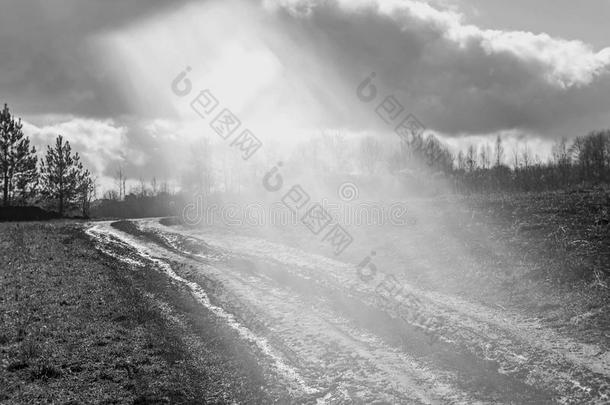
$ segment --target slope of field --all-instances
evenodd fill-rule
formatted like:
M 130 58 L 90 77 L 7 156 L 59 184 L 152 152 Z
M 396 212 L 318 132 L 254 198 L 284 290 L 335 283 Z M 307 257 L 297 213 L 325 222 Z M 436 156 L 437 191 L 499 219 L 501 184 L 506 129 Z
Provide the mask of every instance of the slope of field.
M 463 404 L 486 403 L 607 403 L 610 398 L 610 353 L 608 349 L 608 321 L 607 264 L 594 259 L 605 254 L 606 222 L 599 196 L 544 194 L 405 201 L 417 221 L 406 226 L 347 227 L 353 232 L 354 243 L 339 259 L 303 226 L 273 227 L 224 226 L 186 227 L 175 221 L 154 219 L 112 222 L 3 225 L 0 237 L 2 252 L 0 359 L 0 400 L 9 403 L 53 402 L 184 403 L 210 402 L 336 404 L 366 403 Z M 379 281 L 392 274 L 409 300 L 399 307 L 396 296 L 380 296 Z M 379 271 L 374 280 L 360 280 L 355 266 L 374 250 L 377 254 L 369 257 Z M 417 305 L 417 318 L 404 316 Z M 584 249 L 565 249 L 576 243 Z M 552 237 L 559 229 L 563 237 Z
M 405 320 L 387 308 L 377 299 L 374 287 L 358 280 L 351 265 L 260 238 L 240 236 L 214 229 L 195 230 L 178 227 L 170 229 L 153 220 L 94 226 L 89 232 L 101 249 L 111 252 L 113 245 L 141 266 L 141 261 L 154 260 L 157 271 L 188 287 L 204 307 L 212 308 L 216 315 L 232 326 L 252 348 L 269 379 L 276 380 L 289 392 L 293 402 L 304 403 L 314 400 L 326 403 L 382 402 L 400 403 L 602 403 L 608 398 L 609 364 L 607 353 L 598 346 L 572 339 L 544 326 L 539 320 L 525 317 L 512 311 L 491 308 L 450 295 L 421 289 L 408 284 L 403 286 L 423 304 L 423 316 L 440 320 L 439 342 L 431 345 L 419 325 Z
M 246 348 L 210 314 L 200 308 L 186 290 L 155 273 L 136 268 L 129 272 L 126 264 L 96 251 L 84 233 L 83 225 L 72 223 L 45 223 L 47 224 L 1 225 L 0 242 L 0 396 L 0 403 L 126 403 L 131 404 L 253 401 L 262 403 L 271 401 L 272 395 L 265 391 L 273 385 L 263 380 L 257 364 Z
M 550 327 L 583 341 L 598 344 L 605 350 L 610 349 L 610 189 L 590 189 L 569 191 L 503 194 L 406 200 L 399 201 L 413 220 L 409 225 L 396 226 L 391 224 L 360 226 L 343 221 L 343 226 L 354 236 L 354 242 L 340 258 L 355 265 L 375 251 L 374 263 L 381 273 L 392 275 L 422 289 L 459 296 L 494 308 L 510 310 L 539 319 Z M 253 226 L 241 225 L 208 227 L 232 236 L 250 235 L 333 257 L 328 245 L 312 234 L 302 225 L 279 226 L 275 224 Z

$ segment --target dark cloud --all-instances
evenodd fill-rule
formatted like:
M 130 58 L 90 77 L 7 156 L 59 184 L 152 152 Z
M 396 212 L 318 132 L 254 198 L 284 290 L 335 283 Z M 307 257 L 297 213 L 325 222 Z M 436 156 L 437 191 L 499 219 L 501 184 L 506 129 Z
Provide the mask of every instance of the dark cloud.
M 26 123 L 24 131 L 32 140 L 39 151 L 46 151 L 46 145 L 52 145 L 56 136 L 61 135 L 70 142 L 73 150 L 79 152 L 84 164 L 98 178 L 113 178 L 120 167 L 125 175 L 131 180 L 142 178 L 149 180 L 153 177 L 166 180 L 178 178 L 187 161 L 183 156 L 189 156 L 189 149 L 193 144 L 188 138 L 177 134 L 180 129 L 166 121 L 149 121 L 132 118 L 126 118 L 119 120 L 102 120 L 71 117 L 55 117 L 47 125 L 36 126 Z
M 177 7 L 182 1 L 160 0 L 35 0 L 28 1 L 10 0 L 2 3 L 0 15 L 0 94 L 4 102 L 10 103 L 18 113 L 25 115 L 60 113 L 97 117 L 108 117 L 130 113 L 127 103 L 113 91 L 113 77 L 114 73 L 95 64 L 88 38 L 99 32 L 113 29 L 132 22 L 136 19 Z
M 184 9 L 173 20 L 169 14 L 187 0 L 13 0 L 3 3 L 0 18 L 0 99 L 9 103 L 15 113 L 34 125 L 35 142 L 43 144 L 62 132 L 100 176 L 113 176 L 120 164 L 131 177 L 176 178 L 188 153 L 189 137 L 175 138 L 176 120 L 156 129 L 153 122 L 172 113 L 171 102 L 153 91 L 161 87 L 135 65 L 131 66 L 115 52 L 102 53 L 91 39 L 121 31 L 110 43 L 122 49 L 123 39 L 132 40 L 135 33 L 122 28 L 137 27 L 136 33 L 147 39 L 144 51 L 138 54 L 143 66 L 157 67 L 159 55 L 172 55 L 167 45 L 179 42 L 212 67 L 218 61 L 231 71 L 242 72 L 222 58 L 224 32 L 230 29 L 230 44 L 265 44 L 258 54 L 276 57 L 279 73 L 243 112 L 243 117 L 273 121 L 276 116 L 294 118 L 296 128 L 344 128 L 354 133 L 370 130 L 387 133 L 393 129 L 375 114 L 375 107 L 388 95 L 395 95 L 408 112 L 415 114 L 427 127 L 450 136 L 508 131 L 552 137 L 579 135 L 593 129 L 610 127 L 610 49 L 596 53 L 585 45 L 527 33 L 493 32 L 462 24 L 453 14 L 406 1 L 386 1 L 387 6 L 354 7 L 355 0 L 284 0 L 253 2 L 246 10 L 239 1 L 213 3 L 226 9 L 224 15 L 203 10 L 193 18 L 181 18 L 196 9 Z M 356 87 L 374 70 L 379 93 L 375 101 L 364 105 L 356 96 Z M 200 44 L 190 32 L 220 16 L 240 29 L 218 25 L 218 38 L 203 38 Z M 164 30 L 173 24 L 181 25 L 180 36 L 166 38 Z M 133 24 L 156 15 L 169 17 L 154 20 L 153 34 L 146 24 Z M 261 73 L 244 68 L 243 75 L 254 79 Z M 157 50 L 156 39 L 160 32 L 166 48 Z M 238 100 L 243 94 L 239 89 L 230 94 Z M 266 6 L 280 4 L 273 12 Z M 256 41 L 246 41 L 246 36 L 256 37 Z
M 486 31 L 457 24 L 450 14 L 422 12 L 399 6 L 390 12 L 373 6 L 357 9 L 345 1 L 285 1 L 276 14 L 284 23 L 283 28 L 292 33 L 294 47 L 308 47 L 311 53 L 326 63 L 324 69 L 343 79 L 345 86 L 327 87 L 327 92 L 344 101 L 341 108 L 326 102 L 336 126 L 379 127 L 371 122 L 375 117 L 370 114 L 371 106 L 362 107 L 355 99 L 354 92 L 358 83 L 372 71 L 376 71 L 382 95 L 393 94 L 412 112 L 433 129 L 448 134 L 482 134 L 505 130 L 520 130 L 545 136 L 573 136 L 595 128 L 610 126 L 610 77 L 608 66 L 597 68 L 589 67 L 610 59 L 609 50 L 596 55 L 583 44 L 524 33 L 511 34 Z M 310 5 L 309 12 L 295 12 L 294 3 Z M 286 59 L 290 58 L 291 46 L 285 46 L 281 51 Z

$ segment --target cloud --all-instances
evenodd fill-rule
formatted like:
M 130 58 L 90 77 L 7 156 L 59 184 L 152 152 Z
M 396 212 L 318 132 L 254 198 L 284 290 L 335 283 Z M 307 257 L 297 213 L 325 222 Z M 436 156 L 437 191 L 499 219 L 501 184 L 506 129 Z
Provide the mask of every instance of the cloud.
M 401 0 L 337 0 L 333 1 L 311 0 L 265 0 L 264 4 L 274 12 L 279 8 L 285 9 L 291 16 L 301 18 L 323 18 L 324 14 L 332 14 L 336 16 L 342 12 L 347 17 L 351 18 L 367 14 L 376 17 L 380 20 L 389 20 L 407 34 L 409 29 L 421 25 L 419 30 L 430 29 L 437 32 L 466 52 L 469 47 L 480 46 L 488 55 L 508 53 L 526 62 L 541 64 L 546 74 L 546 79 L 553 84 L 565 87 L 590 84 L 595 77 L 610 71 L 610 46 L 596 53 L 591 46 L 577 40 L 566 40 L 559 38 L 553 38 L 547 34 L 538 34 L 520 31 L 507 31 L 484 29 L 464 23 L 462 14 L 448 9 L 440 10 L 425 1 Z
M 180 5 L 184 1 L 156 0 L 129 0 L 109 2 L 104 0 L 33 0 L 27 1 L 9 0 L 2 3 L 0 19 L 0 92 L 3 102 L 8 102 L 14 109 L 22 114 L 70 114 L 90 117 L 105 118 L 131 113 L 129 106 L 115 91 L 112 82 L 120 67 L 110 69 L 95 62 L 95 50 L 89 42 L 90 37 L 131 23 L 136 20 Z
M 84 165 L 98 180 L 103 189 L 114 188 L 114 178 L 118 169 L 122 169 L 124 174 L 131 183 L 141 178 L 149 181 L 155 176 L 159 181 L 176 179 L 189 161 L 183 157 L 189 155 L 189 149 L 196 140 L 192 130 L 164 120 L 145 120 L 123 119 L 122 121 L 89 119 L 71 116 L 41 116 L 36 119 L 44 124 L 36 125 L 24 120 L 24 133 L 31 138 L 39 153 L 40 157 L 44 156 L 47 145 L 53 145 L 57 136 L 61 135 L 70 142 L 73 152 L 78 152 Z
M 285 46 L 286 58 L 292 49 L 305 48 L 322 60 L 322 68 L 340 75 L 346 84 L 342 87 L 331 85 L 334 100 L 343 98 L 345 107 L 335 109 L 330 105 L 336 124 L 368 125 L 360 116 L 367 113 L 353 101 L 353 90 L 371 71 L 375 71 L 385 94 L 395 94 L 400 101 L 431 128 L 448 134 L 483 134 L 506 130 L 520 130 L 548 137 L 571 136 L 609 125 L 610 115 L 607 106 L 610 100 L 610 47 L 596 52 L 582 41 L 554 38 L 548 35 L 516 31 L 488 30 L 464 23 L 461 15 L 455 11 L 438 9 L 425 2 L 404 0 L 352 1 L 278 0 L 264 2 L 266 6 L 297 39 L 292 46 Z
M 47 117 L 48 120 L 53 120 L 53 124 L 37 126 L 27 122 L 24 123 L 24 133 L 30 137 L 37 148 L 41 156 L 45 153 L 47 145 L 53 146 L 56 136 L 61 135 L 71 144 L 73 152 L 78 152 L 84 165 L 95 175 L 99 177 L 104 175 L 107 168 L 111 162 L 120 160 L 123 154 L 125 146 L 128 142 L 127 137 L 127 128 L 119 125 L 110 120 L 102 121 L 72 117 Z
M 545 146 L 558 137 L 580 135 L 594 129 L 610 126 L 610 48 L 596 50 L 584 42 L 523 31 L 491 30 L 467 23 L 454 1 L 374 0 L 287 0 L 179 2 L 167 0 L 126 0 L 109 5 L 106 0 L 11 1 L 0 16 L 0 92 L 15 112 L 29 122 L 37 144 L 48 144 L 56 134 L 63 133 L 98 175 L 110 179 L 121 164 L 131 177 L 177 178 L 186 162 L 190 145 L 210 130 L 208 123 L 197 123 L 187 100 L 172 95 L 169 83 L 187 65 L 194 67 L 191 78 L 196 91 L 210 88 L 224 107 L 231 108 L 266 144 L 295 139 L 304 133 L 339 127 L 348 134 L 369 133 L 392 134 L 395 123 L 386 125 L 374 110 L 385 97 L 393 94 L 405 108 L 404 114 L 413 113 L 429 128 L 449 139 L 469 139 L 501 133 L 542 138 Z M 356 87 L 372 72 L 376 72 L 377 99 L 363 104 L 356 96 Z

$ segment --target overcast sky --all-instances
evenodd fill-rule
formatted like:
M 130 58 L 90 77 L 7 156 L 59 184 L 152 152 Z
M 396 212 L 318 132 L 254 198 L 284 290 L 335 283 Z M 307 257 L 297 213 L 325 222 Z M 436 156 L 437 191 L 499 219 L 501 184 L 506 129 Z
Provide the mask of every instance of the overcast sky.
M 428 127 L 453 145 L 465 145 L 473 139 L 492 138 L 499 134 L 515 138 L 524 137 L 541 152 L 557 138 L 586 134 L 590 130 L 610 127 L 610 0 L 576 2 L 565 0 L 510 1 L 490 0 L 258 0 L 254 1 L 98 0 L 3 0 L 0 15 L 0 98 L 25 120 L 27 133 L 39 144 L 45 144 L 59 132 L 67 136 L 99 176 L 111 176 L 121 163 L 132 177 L 170 177 L 176 174 L 184 153 L 202 133 L 213 134 L 190 110 L 187 102 L 171 93 L 170 83 L 187 65 L 192 68 L 190 77 L 196 89 L 209 89 L 264 141 L 287 139 L 327 128 L 341 128 L 349 134 L 372 133 L 389 137 L 393 128 L 376 117 L 373 104 L 362 103 L 356 96 L 356 87 L 373 71 L 381 99 L 391 94 Z

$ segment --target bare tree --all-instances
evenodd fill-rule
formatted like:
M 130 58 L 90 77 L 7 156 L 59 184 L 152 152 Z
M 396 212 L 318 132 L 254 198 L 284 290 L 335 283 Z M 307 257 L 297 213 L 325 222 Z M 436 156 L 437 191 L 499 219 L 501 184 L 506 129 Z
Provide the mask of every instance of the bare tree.
M 463 151 L 460 150 L 458 153 L 457 158 L 457 166 L 458 170 L 466 170 L 467 165 L 466 164 L 466 158 L 463 152 Z
M 97 194 L 97 188 L 96 179 L 92 178 L 87 169 L 83 174 L 82 178 L 81 191 L 80 189 L 81 197 L 81 208 L 83 217 L 88 217 L 90 212 L 91 203 Z
M 488 169 L 490 167 L 491 157 L 491 151 L 489 146 L 486 142 L 486 144 L 481 146 L 480 148 L 479 155 L 480 166 L 484 169 Z
M 564 136 L 563 138 L 555 143 L 552 148 L 552 152 L 553 162 L 560 167 L 569 166 L 571 160 L 567 145 L 567 140 Z
M 119 201 L 124 199 L 126 195 L 125 188 L 126 184 L 126 180 L 123 171 L 122 166 L 119 166 L 119 169 L 117 170 L 115 180 L 117 184 L 118 188 Z
M 139 191 L 140 198 L 141 197 L 146 197 L 147 193 L 147 191 L 144 178 L 140 176 L 139 180 L 140 186 L 138 191 Z
M 526 141 L 522 151 L 521 153 L 521 157 L 524 167 L 527 168 L 530 166 L 531 160 L 530 152 L 529 147 Z
M 607 146 L 610 141 L 610 131 L 594 131 L 587 135 L 588 147 L 591 151 L 591 161 L 594 172 L 593 174 L 595 178 L 602 179 L 605 174 L 605 166 L 607 159 Z
M 156 177 L 153 177 L 150 184 L 151 185 L 152 195 L 155 196 L 157 195 L 158 191 L 158 186 Z
M 477 166 L 477 160 L 476 162 L 477 152 L 476 148 L 474 145 L 470 145 L 467 150 L 466 157 L 466 165 L 467 171 L 471 172 L 475 170 Z
M 494 147 L 495 151 L 495 166 L 498 167 L 502 165 L 504 158 L 504 148 L 502 143 L 502 139 L 500 135 L 498 135 L 496 139 Z
M 359 159 L 368 174 L 375 174 L 377 167 L 383 156 L 383 148 L 381 144 L 374 137 L 368 136 L 361 140 L 359 147 Z
M 323 149 L 326 151 L 327 158 L 325 164 L 329 169 L 340 172 L 344 172 L 349 170 L 349 159 L 351 151 L 348 143 L 343 133 L 339 131 L 323 131 L 321 137 Z
M 194 194 L 198 194 L 202 193 L 208 195 L 210 194 L 213 187 L 214 180 L 212 162 L 212 149 L 208 139 L 204 139 L 196 143 L 191 146 L 191 152 L 187 164 L 182 172 L 181 179 L 181 184 L 182 188 Z M 223 158 L 223 173 L 226 187 L 229 187 L 229 184 L 234 174 L 230 173 L 231 165 L 227 165 L 227 155 L 225 151 Z
M 594 131 L 585 136 L 576 138 L 571 146 L 569 150 L 574 159 L 580 168 L 582 178 L 587 179 L 591 178 L 600 179 L 606 178 L 607 164 L 610 159 L 609 151 L 610 147 L 610 130 L 605 131 Z
M 518 169 L 520 167 L 521 163 L 519 153 L 519 145 L 518 141 L 515 145 L 514 149 L 512 150 L 513 160 L 513 167 L 514 169 Z
M 119 200 L 119 196 L 117 191 L 115 190 L 109 190 L 104 193 L 103 198 L 108 200 L 117 201 Z
M 170 194 L 170 190 L 168 182 L 165 180 L 161 182 L 159 194 Z

